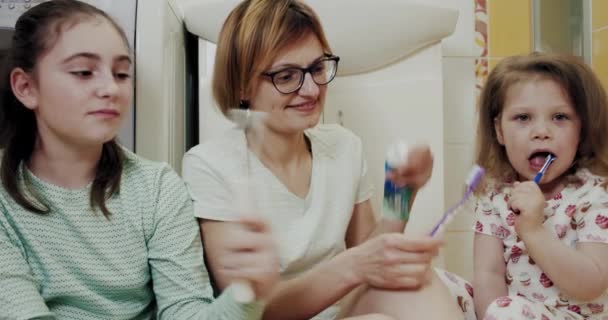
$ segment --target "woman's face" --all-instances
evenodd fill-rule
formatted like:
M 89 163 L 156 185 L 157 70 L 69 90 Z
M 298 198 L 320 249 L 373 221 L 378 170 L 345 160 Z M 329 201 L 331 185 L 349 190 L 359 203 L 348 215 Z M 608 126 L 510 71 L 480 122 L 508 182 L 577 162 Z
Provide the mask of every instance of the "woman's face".
M 24 105 L 35 112 L 39 134 L 43 141 L 51 139 L 68 145 L 85 147 L 98 146 L 114 138 L 131 103 L 133 88 L 131 73 L 131 61 L 128 47 L 123 38 L 111 23 L 101 16 L 82 21 L 62 31 L 55 44 L 38 58 L 28 98 L 23 100 Z
M 281 93 L 275 86 L 270 76 L 261 74 L 251 95 L 242 99 L 248 101 L 251 110 L 267 112 L 269 116 L 265 122 L 266 126 L 272 130 L 280 133 L 289 134 L 298 133 L 317 124 L 323 111 L 327 85 L 318 85 L 313 81 L 311 73 L 305 73 L 302 85 L 299 89 L 292 93 Z M 313 33 L 309 34 L 283 50 L 265 73 L 275 73 L 290 68 L 307 68 L 317 65 L 320 59 L 326 58 L 325 53 L 319 40 Z M 280 81 L 283 74 L 279 73 L 275 78 L 275 82 Z

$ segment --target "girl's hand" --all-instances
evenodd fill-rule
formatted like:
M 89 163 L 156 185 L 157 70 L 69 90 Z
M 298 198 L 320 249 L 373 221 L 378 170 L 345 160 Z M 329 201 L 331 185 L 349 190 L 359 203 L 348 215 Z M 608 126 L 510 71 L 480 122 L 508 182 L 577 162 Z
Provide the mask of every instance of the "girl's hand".
M 433 156 L 428 145 L 419 144 L 417 145 L 412 145 L 408 150 L 407 157 L 404 161 L 403 165 L 388 173 L 387 176 L 396 186 L 401 187 L 406 185 L 414 189 L 418 189 L 425 185 L 430 178 L 432 173 L 433 163 Z
M 365 283 L 372 287 L 383 289 L 417 289 L 428 283 L 432 276 L 431 259 L 438 254 L 439 247 L 443 244 L 442 240 L 426 236 L 422 237 L 412 237 L 399 233 L 386 233 L 370 239 L 360 245 L 347 250 L 353 259 L 352 263 L 356 276 L 361 283 Z
M 516 182 L 512 191 L 508 204 L 509 208 L 516 214 L 514 224 L 515 229 L 518 234 L 522 234 L 536 230 L 542 227 L 544 220 L 544 208 L 546 204 L 543 194 L 538 185 L 532 181 L 521 182 L 523 183 Z
M 261 219 L 252 217 L 242 218 L 239 222 L 225 222 L 226 226 L 223 230 L 226 239 L 221 248 L 217 248 L 216 261 L 218 268 L 214 271 L 230 283 L 237 281 L 244 281 L 251 284 L 258 299 L 266 297 L 278 282 L 280 275 L 280 267 L 277 248 L 271 235 L 269 226 Z

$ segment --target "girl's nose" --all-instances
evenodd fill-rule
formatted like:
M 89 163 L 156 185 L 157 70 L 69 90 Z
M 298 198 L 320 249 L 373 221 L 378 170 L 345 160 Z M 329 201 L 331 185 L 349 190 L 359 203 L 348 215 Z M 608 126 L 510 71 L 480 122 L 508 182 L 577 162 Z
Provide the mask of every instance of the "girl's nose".
M 115 96 L 119 91 L 119 87 L 113 73 L 111 72 L 108 74 L 105 73 L 100 75 L 99 84 L 97 91 L 97 95 L 104 98 L 111 97 Z
M 538 121 L 538 122 L 534 124 L 533 131 L 532 130 L 533 137 L 534 139 L 538 139 L 542 140 L 549 139 L 551 136 L 551 131 L 548 124 L 544 121 Z

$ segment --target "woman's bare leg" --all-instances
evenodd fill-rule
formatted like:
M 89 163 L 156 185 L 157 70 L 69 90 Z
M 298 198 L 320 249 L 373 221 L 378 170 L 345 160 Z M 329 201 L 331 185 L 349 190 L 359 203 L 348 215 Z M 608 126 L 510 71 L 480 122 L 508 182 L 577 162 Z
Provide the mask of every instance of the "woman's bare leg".
M 399 320 L 435 319 L 440 320 L 460 320 L 464 319 L 463 313 L 450 293 L 434 272 L 433 277 L 430 284 L 421 290 L 403 291 L 382 290 L 370 288 L 359 294 L 358 299 L 353 303 L 348 315 L 353 316 L 365 315 L 374 313 L 378 313 L 392 317 Z
M 388 316 L 380 314 L 368 314 L 366 315 L 358 316 L 343 318 L 340 319 L 342 320 L 396 320 L 395 318 Z

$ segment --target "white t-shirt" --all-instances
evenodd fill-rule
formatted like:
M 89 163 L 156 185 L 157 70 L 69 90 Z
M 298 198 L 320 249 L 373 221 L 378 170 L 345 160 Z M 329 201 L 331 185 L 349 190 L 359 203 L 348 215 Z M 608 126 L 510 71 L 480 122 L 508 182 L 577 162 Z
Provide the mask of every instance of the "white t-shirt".
M 372 196 L 373 188 L 368 177 L 360 138 L 339 125 L 321 125 L 304 132 L 310 141 L 313 156 L 312 173 L 309 192 L 306 198 L 301 198 L 290 192 L 280 180 L 248 149 L 244 132 L 238 129 L 230 130 L 220 138 L 203 143 L 186 152 L 183 163 L 183 177 L 195 204 L 195 215 L 200 218 L 223 221 L 236 220 L 245 210 L 263 216 L 271 223 L 272 231 L 279 247 L 281 271 L 284 278 L 294 277 L 345 250 L 345 235 L 355 204 L 366 201 Z

